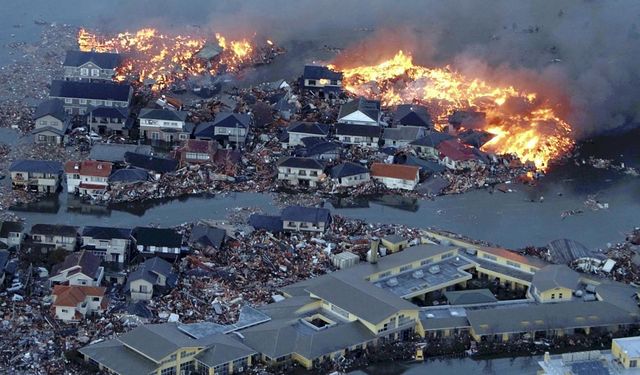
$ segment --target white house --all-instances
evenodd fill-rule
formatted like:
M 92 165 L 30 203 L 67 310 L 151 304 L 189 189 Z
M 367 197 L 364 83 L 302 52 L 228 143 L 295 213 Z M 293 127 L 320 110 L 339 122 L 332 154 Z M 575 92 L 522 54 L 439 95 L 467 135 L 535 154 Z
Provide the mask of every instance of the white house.
M 310 158 L 288 157 L 278 162 L 278 180 L 286 181 L 290 184 L 295 186 L 299 185 L 313 187 L 317 186 L 320 181 L 324 178 L 323 172 L 324 168 L 323 164 L 318 160 Z
M 341 143 L 349 145 L 354 145 L 362 147 L 377 148 L 379 147 L 379 143 L 382 131 L 381 127 L 374 125 L 358 125 L 339 123 L 336 126 L 336 136 Z
M 401 148 L 409 145 L 409 143 L 414 141 L 425 136 L 426 132 L 426 128 L 422 127 L 406 126 L 401 126 L 394 128 L 385 128 L 383 132 L 384 144 L 386 146 L 391 146 Z
M 329 173 L 333 183 L 339 186 L 355 186 L 361 184 L 370 180 L 370 175 L 369 170 L 362 165 L 350 162 L 345 162 L 331 168 L 330 173 Z
M 283 225 L 283 230 L 288 231 L 315 232 L 323 232 L 327 230 L 332 220 L 331 215 L 329 210 L 325 208 L 308 207 L 298 206 L 290 206 L 283 209 L 281 214 L 281 218 Z
M 19 249 L 21 244 L 24 237 L 23 231 L 24 227 L 22 223 L 18 222 L 9 221 L 5 221 L 0 224 L 0 242 L 4 243 L 8 248 L 14 247 Z
M 381 110 L 380 109 L 380 101 L 374 100 L 370 100 L 360 97 L 360 98 L 353 100 L 342 105 L 340 109 L 337 122 L 346 124 L 363 125 L 373 125 L 377 126 L 380 125 Z
M 100 258 L 87 251 L 78 251 L 68 255 L 63 262 L 58 264 L 53 267 L 49 279 L 50 284 L 59 284 L 85 286 L 99 286 L 104 276 L 104 267 L 100 266 L 101 262 Z
M 76 322 L 91 314 L 102 314 L 108 305 L 108 301 L 105 296 L 106 288 L 101 287 L 66 285 L 55 285 L 52 294 L 52 311 L 57 319 L 67 322 Z
M 80 162 L 76 161 L 67 161 L 64 167 L 66 178 L 68 193 L 73 194 L 87 195 L 92 197 L 96 197 L 104 193 L 108 187 L 108 179 L 111 174 L 113 165 L 109 162 L 105 162 L 90 160 L 85 160 Z
M 303 145 L 302 138 L 314 137 L 325 138 L 329 132 L 329 126 L 325 124 L 316 123 L 312 122 L 297 122 L 290 125 L 287 129 L 289 137 L 288 146 L 290 147 L 298 145 Z
M 392 189 L 414 190 L 419 182 L 419 174 L 420 168 L 415 166 L 395 164 L 374 163 L 371 168 L 371 178 L 379 181 L 384 184 L 387 188 Z
M 325 66 L 310 65 L 306 65 L 303 71 L 303 75 L 301 80 L 302 85 L 305 90 L 320 92 L 326 94 L 339 94 L 342 90 L 342 80 L 343 76 L 341 72 L 336 72 Z
M 125 263 L 129 258 L 129 253 L 132 239 L 131 234 L 131 229 L 125 228 L 104 227 L 94 226 L 84 226 L 82 234 L 82 249 L 93 253 L 104 261 L 118 263 Z
M 154 256 L 152 255 L 164 256 L 170 258 L 175 258 L 180 255 L 182 247 L 182 235 L 173 229 L 167 228 L 136 227 L 133 231 L 133 237 L 135 241 L 138 252 L 145 256 Z
M 102 53 L 90 51 L 86 51 L 68 50 L 63 64 L 64 70 L 64 76 L 65 80 L 78 81 L 82 80 L 95 81 L 111 81 L 116 73 L 116 69 L 120 66 L 123 60 L 121 55 L 114 53 Z
M 158 141 L 162 141 L 170 143 L 178 141 L 184 141 L 190 137 L 190 133 L 186 124 L 187 112 L 183 111 L 175 111 L 167 109 L 163 109 L 143 108 L 139 114 L 140 128 L 140 136 L 146 139 Z
M 150 300 L 155 292 L 159 292 L 165 289 L 175 286 L 176 277 L 172 270 L 171 264 L 164 260 L 158 257 L 154 257 L 148 259 L 139 266 L 135 271 L 130 273 L 127 279 L 125 290 L 129 291 L 132 300 Z
M 77 232 L 77 228 L 73 226 L 46 224 L 36 224 L 31 227 L 30 236 L 31 242 L 35 245 L 40 245 L 41 249 L 46 248 L 52 249 L 57 248 L 62 248 L 68 251 L 73 251 L 76 249 L 78 233 Z
M 70 124 L 70 122 L 62 101 L 58 99 L 51 99 L 41 102 L 38 106 L 33 116 L 34 122 L 34 129 L 32 132 L 34 135 L 34 141 L 39 144 L 60 145 L 64 144 Z

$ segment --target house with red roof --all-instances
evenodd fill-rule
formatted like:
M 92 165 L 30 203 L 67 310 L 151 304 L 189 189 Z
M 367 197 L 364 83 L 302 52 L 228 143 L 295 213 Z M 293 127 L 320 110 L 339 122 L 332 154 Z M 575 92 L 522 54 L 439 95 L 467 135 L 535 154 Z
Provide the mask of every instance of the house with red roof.
M 101 315 L 108 306 L 108 300 L 105 296 L 106 287 L 66 285 L 55 285 L 52 292 L 52 302 L 51 311 L 57 319 L 67 322 L 73 322 L 81 320 L 88 315 L 95 314 Z
M 217 148 L 218 143 L 212 140 L 196 139 L 190 139 L 185 141 L 183 145 L 175 151 L 175 157 L 179 162 L 181 166 L 192 164 L 200 164 L 213 163 L 214 158 L 218 147 Z
M 457 170 L 470 168 L 482 162 L 482 160 L 478 150 L 464 144 L 457 139 L 450 139 L 441 142 L 437 147 L 440 157 L 440 162 L 448 168 L 453 170 Z
M 387 188 L 392 189 L 414 190 L 419 182 L 419 175 L 420 167 L 415 166 L 396 164 L 373 163 L 370 174 L 372 179 L 379 181 L 384 184 Z
M 108 187 L 108 179 L 111 174 L 113 168 L 113 164 L 109 162 L 90 160 L 82 161 L 66 161 L 64 168 L 66 176 L 68 194 L 74 194 L 86 195 L 94 198 L 104 193 Z

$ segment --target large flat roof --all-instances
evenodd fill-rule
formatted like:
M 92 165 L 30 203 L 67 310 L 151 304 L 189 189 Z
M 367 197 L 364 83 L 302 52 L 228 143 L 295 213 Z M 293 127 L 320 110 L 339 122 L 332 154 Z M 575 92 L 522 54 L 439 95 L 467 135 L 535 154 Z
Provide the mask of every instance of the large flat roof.
M 634 336 L 636 337 L 618 338 L 612 340 L 630 357 L 635 358 L 640 357 L 640 336 Z

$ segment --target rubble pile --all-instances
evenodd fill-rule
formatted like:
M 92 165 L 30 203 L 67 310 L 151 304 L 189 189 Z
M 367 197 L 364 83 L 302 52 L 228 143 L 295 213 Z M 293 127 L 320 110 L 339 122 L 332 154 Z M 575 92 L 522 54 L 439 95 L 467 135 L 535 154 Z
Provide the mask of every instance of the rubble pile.
M 640 227 L 636 227 L 626 237 L 624 242 L 612 244 L 604 252 L 606 257 L 616 262 L 616 263 L 611 273 L 599 272 L 601 276 L 611 278 L 617 281 L 628 283 L 640 284 Z
M 612 170 L 624 173 L 633 176 L 640 176 L 640 172 L 635 168 L 630 166 L 626 166 L 624 162 L 617 162 L 611 159 L 597 158 L 593 156 L 590 156 L 586 159 L 575 159 L 574 162 L 577 165 L 588 165 L 594 168 L 599 169 L 603 169 Z

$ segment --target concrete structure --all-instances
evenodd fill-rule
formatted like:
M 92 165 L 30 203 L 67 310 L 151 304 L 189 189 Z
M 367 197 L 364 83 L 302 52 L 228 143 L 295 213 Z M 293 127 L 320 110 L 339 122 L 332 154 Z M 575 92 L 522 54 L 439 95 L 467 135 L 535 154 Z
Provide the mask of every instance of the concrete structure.
M 334 184 L 345 187 L 350 186 L 355 186 L 370 181 L 370 174 L 368 169 L 361 165 L 350 162 L 344 162 L 331 168 L 329 174 Z
M 114 53 L 106 53 L 71 50 L 66 52 L 65 60 L 63 64 L 64 68 L 64 79 L 72 81 L 103 81 L 110 82 L 116 74 L 116 70 L 121 64 L 123 60 L 121 55 Z
M 99 286 L 104 276 L 104 268 L 100 266 L 101 260 L 100 258 L 87 251 L 80 251 L 69 254 L 62 263 L 55 265 L 52 269 L 49 281 L 52 284 L 57 284 L 83 286 Z
M 390 189 L 414 190 L 419 182 L 419 174 L 420 168 L 414 166 L 395 164 L 374 163 L 371 167 L 371 177 L 374 179 L 379 181 Z
M 409 246 L 409 241 L 405 238 L 396 234 L 392 234 L 384 237 L 381 239 L 381 243 L 388 251 L 392 253 L 400 251 Z
M 100 315 L 107 309 L 108 301 L 105 295 L 106 288 L 102 287 L 81 286 L 69 285 L 55 285 L 52 292 L 52 298 L 53 300 L 51 308 L 55 318 L 67 322 L 73 322 L 81 320 L 88 315 L 95 314 Z
M 143 108 L 139 114 L 140 130 L 140 137 L 152 141 L 162 141 L 168 144 L 172 144 L 176 142 L 188 140 L 191 133 L 187 128 L 186 124 L 187 112 L 164 109 Z
M 299 185 L 312 187 L 316 187 L 320 181 L 324 180 L 324 166 L 320 161 L 309 158 L 288 157 L 281 159 L 278 163 L 278 180 L 285 181 L 290 184 L 295 186 Z
M 75 251 L 77 244 L 78 231 L 77 227 L 64 225 L 36 224 L 32 226 L 30 233 L 30 238 L 33 243 L 52 249 L 57 248 L 62 248 L 68 251 Z
M 128 108 L 133 94 L 133 88 L 127 84 L 101 83 L 102 82 L 69 81 L 53 80 L 51 85 L 50 94 L 50 98 L 63 100 L 65 111 L 70 114 L 77 115 L 83 115 L 87 114 L 90 108 L 102 106 L 104 107 L 123 108 Z
M 134 271 L 129 274 L 125 288 L 130 294 L 131 299 L 135 301 L 140 300 L 150 300 L 154 294 L 159 295 L 176 286 L 177 277 L 172 270 L 171 264 L 164 260 L 158 257 L 154 257 L 148 259 L 144 262 Z
M 290 206 L 283 209 L 281 216 L 283 224 L 283 230 L 288 231 L 319 232 L 324 232 L 328 227 L 331 222 L 331 217 L 329 209 L 322 208 L 295 206 Z
M 70 120 L 65 112 L 63 102 L 57 98 L 43 101 L 39 104 L 33 116 L 34 122 L 34 129 L 32 132 L 34 135 L 34 141 L 38 144 L 63 145 L 66 140 L 66 136 L 70 127 Z
M 532 280 L 530 291 L 531 295 L 540 302 L 549 302 L 568 301 L 572 299 L 574 291 L 579 290 L 580 279 L 580 275 L 576 272 L 568 268 L 564 265 L 549 265 L 536 272 Z
M 60 181 L 63 169 L 62 164 L 54 161 L 34 160 L 16 160 L 10 165 L 9 170 L 11 177 L 12 187 L 15 189 L 27 189 L 33 191 L 48 193 L 56 193 L 60 187 Z
M 353 253 L 346 251 L 342 252 L 331 256 L 331 260 L 333 265 L 340 269 L 345 269 L 354 266 L 360 262 L 360 257 Z
M 612 356 L 626 369 L 637 369 L 640 364 L 640 337 L 630 337 L 626 338 L 617 338 L 612 340 L 612 348 L 611 346 Z
M 83 161 L 67 161 L 64 167 L 67 185 L 67 190 L 69 194 L 77 194 L 94 198 L 101 196 L 107 189 L 109 185 L 108 180 L 113 167 L 112 163 L 108 162 L 103 162 L 91 160 L 85 160 Z
M 82 249 L 90 252 L 99 257 L 102 261 L 118 263 L 122 264 L 128 262 L 132 239 L 131 229 L 125 228 L 102 227 L 96 226 L 84 226 L 81 237 L 82 243 Z

